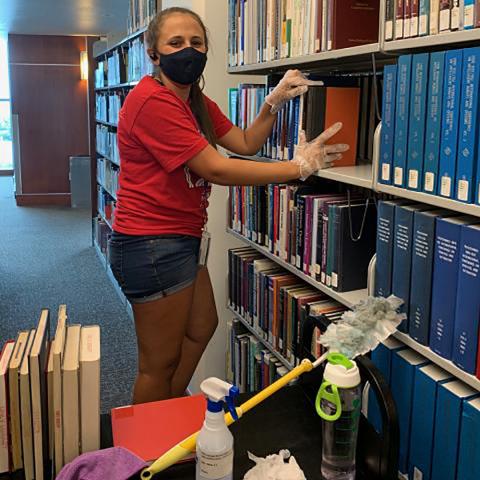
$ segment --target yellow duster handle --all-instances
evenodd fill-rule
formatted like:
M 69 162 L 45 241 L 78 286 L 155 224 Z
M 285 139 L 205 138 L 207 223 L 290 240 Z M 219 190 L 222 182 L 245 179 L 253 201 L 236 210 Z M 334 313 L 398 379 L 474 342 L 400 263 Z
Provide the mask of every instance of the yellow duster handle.
M 199 432 L 197 431 L 175 446 L 164 454 L 151 465 L 143 470 L 141 474 L 141 479 L 150 479 L 154 475 L 162 471 L 181 460 L 191 453 L 195 451 L 196 445 L 196 440 Z M 312 370 L 314 366 L 310 360 L 304 359 L 300 364 L 275 382 L 261 391 L 236 409 L 239 419 L 245 413 L 285 386 L 291 381 L 297 378 L 304 373 Z M 229 412 L 225 414 L 225 421 L 228 427 L 235 421 Z

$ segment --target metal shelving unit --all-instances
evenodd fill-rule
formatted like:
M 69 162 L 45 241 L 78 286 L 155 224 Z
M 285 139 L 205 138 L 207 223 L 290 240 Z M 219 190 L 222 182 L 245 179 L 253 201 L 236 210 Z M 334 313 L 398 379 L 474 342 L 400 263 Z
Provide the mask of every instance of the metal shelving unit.
M 112 163 L 112 164 L 117 166 L 120 167 L 120 163 L 118 163 L 113 160 L 106 155 L 101 153 L 97 151 L 97 155 L 98 155 Z
M 480 217 L 480 206 L 461 202 L 443 197 L 406 189 L 378 183 L 376 187 L 376 191 L 416 201 L 416 202 L 429 204 L 441 208 L 443 208 L 474 216 Z
M 382 49 L 384 52 L 395 53 L 400 53 L 404 51 L 419 50 L 426 50 L 437 47 L 447 47 L 453 44 L 457 47 L 473 42 L 478 42 L 480 39 L 480 28 L 475 29 L 442 33 L 435 35 L 431 35 L 383 42 Z
M 268 251 L 266 247 L 259 245 L 240 234 L 229 228 L 227 231 L 232 235 L 260 252 L 297 276 L 317 289 L 321 291 L 342 304 L 350 308 L 367 298 L 367 289 L 358 290 L 347 292 L 338 292 L 326 286 L 307 275 L 294 266 Z
M 303 71 L 312 68 L 318 69 L 323 66 L 327 68 L 332 67 L 338 69 L 350 69 L 365 62 L 371 63 L 371 54 L 380 54 L 380 43 L 373 43 L 359 46 L 336 50 L 327 51 L 313 54 L 282 59 L 266 62 L 229 67 L 227 71 L 232 74 L 265 74 L 272 73 L 273 70 L 285 70 L 292 67 L 301 67 Z M 342 64 L 338 65 L 338 60 L 342 60 Z
M 139 82 L 140 81 L 131 81 L 133 82 L 128 82 L 120 84 L 110 86 L 98 87 L 95 88 L 95 91 L 104 91 L 116 89 L 132 87 L 136 86 Z
M 266 348 L 287 368 L 291 371 L 294 367 L 294 365 L 286 359 L 283 355 L 276 351 L 272 344 L 263 338 L 249 323 L 246 319 L 237 312 L 229 305 L 228 308 L 240 321 L 247 329 L 250 333 L 254 335 L 264 346 Z
M 129 35 L 113 45 L 106 48 L 103 52 L 99 53 L 95 56 L 95 59 L 98 59 L 103 56 L 107 54 L 112 50 L 116 48 L 121 46 L 121 45 L 134 39 L 142 35 L 147 31 L 148 27 L 149 26 L 146 26 Z
M 104 212 L 102 210 L 98 209 L 98 212 L 103 221 L 104 221 L 111 230 L 113 230 L 113 228 L 111 222 L 107 219 L 106 218 Z
M 445 359 L 432 351 L 429 347 L 423 345 L 413 340 L 410 336 L 400 332 L 396 332 L 394 335 L 398 340 L 427 358 L 440 367 L 452 374 L 457 378 L 480 392 L 480 380 L 474 376 L 462 370 L 450 361 Z
M 107 122 L 102 120 L 96 119 L 96 123 L 109 127 L 117 128 L 118 125 L 114 123 Z

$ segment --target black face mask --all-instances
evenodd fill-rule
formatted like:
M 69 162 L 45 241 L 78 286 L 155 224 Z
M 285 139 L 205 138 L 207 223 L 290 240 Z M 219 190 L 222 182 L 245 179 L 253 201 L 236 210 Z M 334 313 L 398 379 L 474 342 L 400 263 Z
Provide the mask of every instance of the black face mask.
M 162 54 L 160 57 L 160 66 L 164 74 L 174 82 L 184 85 L 190 85 L 197 81 L 203 73 L 207 59 L 207 55 L 199 51 L 192 47 L 187 47 L 177 52 L 166 55 Z

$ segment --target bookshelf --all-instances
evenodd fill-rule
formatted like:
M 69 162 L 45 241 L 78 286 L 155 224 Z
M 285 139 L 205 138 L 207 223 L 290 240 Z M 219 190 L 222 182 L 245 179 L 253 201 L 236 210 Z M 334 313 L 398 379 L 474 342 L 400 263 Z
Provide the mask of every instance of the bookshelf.
M 108 127 L 117 128 L 117 124 L 116 123 L 112 123 L 97 119 L 96 118 L 96 123 L 99 124 L 103 125 Z
M 134 81 L 130 82 L 127 82 L 119 84 L 108 86 L 100 87 L 96 87 L 94 90 L 98 92 L 125 88 L 131 88 L 135 86 L 140 82 L 138 81 Z
M 298 276 L 298 277 L 342 304 L 350 308 L 366 298 L 367 296 L 367 289 L 358 290 L 347 292 L 338 292 L 326 286 L 305 274 L 296 267 L 273 254 L 265 247 L 257 244 L 232 229 L 228 228 L 227 232 L 263 254 L 287 270 L 288 270 Z
M 368 65 L 372 66 L 372 58 L 378 61 L 377 66 L 380 71 L 384 64 L 391 63 L 397 56 L 407 53 L 419 53 L 425 51 L 459 48 L 478 45 L 480 40 L 480 28 L 448 32 L 422 37 L 416 37 L 393 41 L 383 41 L 383 15 L 386 2 L 380 1 L 379 42 L 372 44 L 335 51 L 330 51 L 271 61 L 227 67 L 229 74 L 264 75 L 283 72 L 289 68 L 296 68 L 306 71 L 325 71 L 329 69 L 333 72 L 357 72 Z M 316 173 L 317 177 L 370 190 L 376 194 L 384 194 L 458 212 L 464 214 L 480 217 L 480 206 L 412 190 L 379 183 L 378 178 L 381 124 L 378 125 L 374 139 L 372 164 L 326 169 Z M 339 293 L 318 282 L 287 262 L 273 254 L 266 248 L 255 243 L 232 229 L 228 228 L 230 234 L 261 253 L 311 285 L 349 308 L 367 297 L 367 290 Z M 450 373 L 463 382 L 480 392 L 480 380 L 462 370 L 451 362 L 433 352 L 430 348 L 419 343 L 406 334 L 398 332 L 394 335 L 398 340 Z M 271 162 L 275 160 L 258 156 L 246 158 L 253 160 Z
M 253 328 L 247 320 L 230 306 L 228 305 L 227 307 L 232 313 L 235 317 L 239 319 L 243 326 L 261 342 L 263 346 L 279 360 L 287 369 L 292 370 L 295 366 L 290 362 L 273 347 L 273 345 L 262 337 L 257 330 Z

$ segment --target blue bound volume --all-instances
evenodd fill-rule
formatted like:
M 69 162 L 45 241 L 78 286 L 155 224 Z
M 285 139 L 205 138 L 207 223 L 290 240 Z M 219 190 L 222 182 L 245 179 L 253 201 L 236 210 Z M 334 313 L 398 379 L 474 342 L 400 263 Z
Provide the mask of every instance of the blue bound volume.
M 436 224 L 435 247 L 433 265 L 432 296 L 431 307 L 430 336 L 429 345 L 434 352 L 447 359 L 451 359 L 452 350 L 457 289 L 460 245 L 461 226 L 476 220 L 471 217 L 464 216 L 462 217 L 437 219 Z
M 480 477 L 480 450 L 480 444 L 478 437 L 480 430 L 480 398 L 464 402 L 461 423 L 461 427 L 459 453 L 458 463 L 457 478 L 463 480 L 478 480 Z
M 413 222 L 414 212 L 419 211 L 426 210 L 430 207 L 423 205 L 408 205 L 404 206 L 396 206 L 395 211 L 394 241 L 393 250 L 392 293 L 404 301 L 400 311 L 406 313 L 407 317 L 400 325 L 399 330 L 404 332 L 408 332 L 411 270 Z
M 417 369 L 415 373 L 413 402 L 412 411 L 412 424 L 410 440 L 409 469 L 409 473 L 413 479 L 420 478 L 423 480 L 431 480 L 431 467 L 434 437 L 434 427 L 437 393 L 438 385 L 444 383 L 453 378 L 450 374 L 439 367 L 432 364 Z
M 412 406 L 413 402 L 414 378 L 416 367 L 422 366 L 428 363 L 426 359 L 414 351 L 408 349 L 395 352 L 392 357 L 391 374 L 390 386 L 397 408 L 400 432 L 399 453 L 399 471 L 403 474 L 407 474 L 408 470 L 409 447 L 410 439 Z
M 383 99 L 382 112 L 382 121 L 381 136 L 380 155 L 379 182 L 386 184 L 392 183 L 391 175 L 392 171 L 394 144 L 395 126 L 395 103 L 396 95 L 397 65 L 385 65 L 384 70 Z
M 409 313 L 410 311 L 409 332 L 410 336 L 418 342 L 424 345 L 428 345 L 430 326 L 430 307 L 432 283 L 433 259 L 435 239 L 435 222 L 437 217 L 446 217 L 454 214 L 444 210 L 434 210 L 436 211 L 416 212 L 414 215 L 414 221 L 412 251 L 411 288 Z
M 423 189 L 426 193 L 437 194 L 439 157 L 443 100 L 443 83 L 445 63 L 445 52 L 433 52 L 430 57 L 429 85 L 428 87 L 425 144 L 424 159 Z
M 475 396 L 476 392 L 472 389 L 464 384 L 460 381 L 452 381 L 438 386 L 437 402 L 435 418 L 435 430 L 434 445 L 432 463 L 432 479 L 437 480 L 448 480 L 465 479 L 456 476 L 457 465 L 459 446 L 460 424 L 462 413 L 462 408 L 463 400 L 471 399 Z M 475 462 L 474 458 L 469 461 Z
M 460 102 L 460 96 L 462 77 L 462 72 L 463 50 L 452 50 L 446 52 L 443 100 L 442 126 L 440 156 L 440 168 L 439 166 L 440 180 L 438 194 L 442 196 L 452 198 L 454 194 L 457 152 L 457 148 Z
M 458 366 L 469 373 L 474 374 L 476 369 L 476 358 L 478 341 L 480 306 L 480 225 L 464 225 L 461 230 L 461 238 L 459 264 L 457 297 L 455 315 L 455 324 L 452 360 Z
M 409 117 L 407 167 L 407 185 L 409 189 L 416 190 L 422 190 L 424 147 L 426 112 L 427 87 L 429 64 L 429 53 L 424 53 L 413 56 L 412 65 L 411 92 L 410 114 Z
M 375 286 L 375 296 L 388 297 L 391 293 L 392 271 L 393 245 L 395 214 L 395 202 L 389 201 L 378 201 L 377 229 L 376 250 L 376 263 Z
M 410 86 L 412 59 L 412 55 L 399 56 L 397 75 L 397 91 L 395 113 L 395 131 L 394 154 L 394 171 L 393 182 L 395 186 L 402 187 L 406 186 L 405 175 L 407 164 L 407 155 L 408 129 L 410 98 Z
M 463 55 L 463 79 L 462 84 L 459 126 L 458 150 L 456 174 L 456 186 L 455 195 L 456 199 L 465 202 L 472 203 L 473 199 L 475 184 L 479 128 L 480 123 L 479 119 L 480 63 L 480 47 L 465 49 Z

